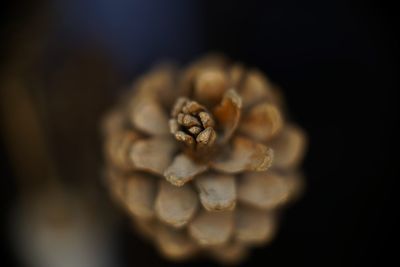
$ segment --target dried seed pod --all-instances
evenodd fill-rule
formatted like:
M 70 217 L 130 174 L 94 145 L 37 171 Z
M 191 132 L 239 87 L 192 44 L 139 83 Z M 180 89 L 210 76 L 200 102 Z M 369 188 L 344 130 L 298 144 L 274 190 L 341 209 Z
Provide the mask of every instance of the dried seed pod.
M 291 124 L 285 126 L 281 134 L 275 137 L 270 143 L 271 147 L 276 151 L 275 156 L 275 160 L 274 165 L 279 168 L 284 169 L 292 169 L 297 167 L 301 161 L 303 157 L 306 146 L 306 140 L 304 132 L 299 128 Z
M 227 83 L 228 83 L 225 72 L 219 68 L 215 68 L 213 69 L 205 69 L 200 71 L 197 76 L 195 82 L 195 97 L 201 101 L 207 103 L 216 103 L 222 96 L 227 87 Z
M 208 153 L 215 143 L 217 136 L 216 132 L 213 128 L 215 124 L 214 120 L 212 116 L 205 107 L 194 101 L 182 97 L 177 99 L 171 113 L 172 117 L 169 121 L 170 132 L 174 135 L 177 140 L 185 144 L 190 149 L 196 151 L 192 154 L 196 153 L 204 155 L 207 151 Z
M 271 165 L 273 161 L 273 150 L 269 148 L 264 145 L 257 143 L 245 138 L 240 137 L 236 137 L 233 141 L 233 146 L 232 151 L 228 151 L 228 156 L 223 154 L 212 163 L 213 168 L 219 171 L 227 173 L 239 173 L 245 171 L 264 171 L 268 169 Z
M 156 240 L 160 250 L 164 255 L 172 260 L 181 260 L 187 258 L 195 253 L 197 249 L 196 244 L 182 231 L 175 229 L 169 227 L 161 224 L 160 223 L 156 229 Z
M 193 216 L 197 209 L 198 201 L 196 194 L 189 185 L 181 187 L 176 187 L 165 181 L 161 179 L 160 184 L 159 192 L 155 202 L 155 209 L 158 216 L 162 221 L 172 226 L 179 228 L 183 226 L 188 223 Z
M 153 138 L 138 140 L 131 145 L 129 152 L 129 156 L 128 160 L 131 165 L 134 166 L 134 169 L 148 171 L 157 174 L 162 174 L 171 162 L 171 158 L 174 153 L 176 149 L 176 145 L 170 138 L 158 137 L 153 137 Z
M 199 191 L 199 196 L 202 204 L 205 209 L 209 211 L 219 211 L 230 210 L 234 209 L 236 202 L 236 188 L 235 177 L 231 175 L 216 174 L 212 174 L 203 174 L 196 178 L 196 184 Z
M 240 206 L 237 210 L 235 220 L 235 241 L 250 244 L 260 244 L 265 243 L 271 240 L 275 233 L 276 229 L 276 220 L 273 214 L 268 213 L 261 210 L 255 209 L 250 207 Z
M 154 178 L 149 175 L 142 174 L 138 173 L 130 174 L 126 179 L 125 190 L 125 201 L 127 209 L 135 216 L 145 219 L 152 218 L 154 214 L 154 210 L 153 208 L 156 191 L 156 183 Z
M 196 217 L 189 225 L 189 232 L 192 237 L 197 241 L 199 245 L 203 246 L 207 246 L 220 245 L 226 243 L 229 239 L 232 233 L 234 224 L 233 219 L 233 213 L 229 211 L 227 212 L 214 212 L 201 211 Z
M 167 181 L 176 186 L 181 186 L 192 179 L 197 175 L 203 172 L 207 169 L 207 166 L 201 163 L 196 162 L 188 156 L 184 154 L 179 154 L 174 158 L 172 163 L 164 173 L 164 175 Z
M 262 141 L 267 141 L 277 135 L 281 129 L 283 125 L 282 116 L 277 106 L 265 102 L 252 107 L 247 114 L 245 114 L 243 121 L 241 125 L 240 130 L 247 135 L 257 140 Z
M 243 261 L 243 259 L 247 257 L 248 253 L 248 249 L 247 249 L 245 244 L 240 243 L 236 242 L 232 242 L 222 246 L 213 246 L 209 251 L 212 256 L 216 259 L 222 263 L 229 265 L 236 264 L 242 261 Z
M 238 198 L 240 201 L 261 209 L 272 210 L 277 208 L 287 202 L 292 192 L 291 184 L 286 178 L 275 172 L 271 171 L 264 173 L 248 173 L 243 176 L 239 184 L 238 189 Z
M 181 72 L 165 68 L 158 68 L 139 78 L 131 92 L 104 120 L 102 130 L 105 140 L 104 150 L 107 162 L 107 182 L 114 199 L 132 215 L 136 229 L 155 244 L 163 255 L 174 260 L 182 260 L 195 255 L 208 255 L 224 263 L 234 263 L 244 258 L 251 246 L 263 244 L 272 240 L 277 227 L 277 211 L 298 197 L 304 184 L 298 170 L 306 145 L 304 132 L 288 122 L 283 109 L 283 99 L 275 87 L 260 71 L 248 70 L 241 64 L 231 64 L 222 57 L 211 56 L 197 61 Z

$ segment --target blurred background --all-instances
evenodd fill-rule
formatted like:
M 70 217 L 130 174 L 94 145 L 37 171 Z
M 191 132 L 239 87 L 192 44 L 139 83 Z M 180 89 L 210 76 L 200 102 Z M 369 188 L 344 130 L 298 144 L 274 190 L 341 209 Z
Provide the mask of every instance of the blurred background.
M 1 227 L 0 250 L 2 266 L 167 266 L 178 265 L 162 259 L 151 245 L 143 241 L 131 230 L 128 219 L 115 211 L 102 184 L 99 119 L 131 80 L 160 60 L 173 60 L 182 65 L 210 51 L 222 52 L 231 58 L 259 68 L 281 87 L 286 96 L 293 119 L 308 132 L 310 145 L 304 168 L 307 179 L 307 191 L 302 199 L 286 211 L 278 236 L 270 246 L 256 249 L 243 266 L 381 266 L 384 261 L 394 258 L 393 234 L 398 225 L 396 200 L 398 194 L 395 182 L 399 175 L 398 137 L 399 41 L 396 27 L 396 9 L 380 1 L 293 1 L 237 1 L 85 0 L 7 1 L 1 3 L 0 90 L 0 169 Z M 214 263 L 196 260 L 189 266 L 201 266 Z

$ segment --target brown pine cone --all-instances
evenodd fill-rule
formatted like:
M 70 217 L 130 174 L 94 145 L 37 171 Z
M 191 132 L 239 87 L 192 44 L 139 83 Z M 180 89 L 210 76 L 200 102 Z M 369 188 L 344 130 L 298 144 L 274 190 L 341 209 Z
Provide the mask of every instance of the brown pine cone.
M 240 64 L 230 64 L 226 59 L 215 56 L 209 56 L 194 63 L 181 72 L 166 66 L 156 68 L 140 78 L 121 102 L 104 120 L 105 152 L 107 163 L 108 185 L 115 200 L 123 206 L 131 216 L 139 232 L 154 242 L 162 253 L 169 258 L 179 260 L 201 253 L 212 256 L 223 262 L 236 262 L 244 257 L 250 246 L 265 244 L 272 239 L 276 231 L 279 210 L 298 195 L 302 186 L 302 179 L 297 168 L 303 156 L 306 142 L 303 131 L 289 122 L 284 113 L 283 100 L 278 90 L 259 71 L 245 68 Z

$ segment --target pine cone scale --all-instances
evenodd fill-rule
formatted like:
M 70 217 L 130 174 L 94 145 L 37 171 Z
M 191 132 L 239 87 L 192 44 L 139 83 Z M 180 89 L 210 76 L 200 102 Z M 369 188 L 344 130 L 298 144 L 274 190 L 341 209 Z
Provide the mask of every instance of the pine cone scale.
M 209 211 L 218 211 L 233 210 L 236 204 L 236 186 L 235 177 L 231 175 L 204 174 L 196 178 L 195 183 L 198 189 L 199 193 L 200 200 L 204 208 Z
M 155 210 L 158 218 L 171 226 L 179 228 L 183 226 L 188 223 L 195 213 L 197 209 L 198 204 L 198 200 L 197 196 L 195 192 L 190 186 L 176 187 L 165 181 L 161 180 L 159 187 L 159 192 L 155 201 Z
M 202 173 L 208 169 L 208 166 L 202 163 L 193 161 L 190 157 L 184 154 L 178 154 L 174 159 L 171 165 L 165 170 L 164 175 L 167 181 L 176 186 L 181 186 L 183 185 L 201 173 Z
M 226 157 L 217 158 L 215 161 L 211 162 L 213 168 L 221 172 L 228 173 L 237 173 L 245 171 L 264 171 L 268 169 L 272 163 L 273 157 L 273 150 L 269 148 L 264 145 L 254 142 L 246 138 L 240 137 L 239 136 L 233 140 L 233 148 L 231 153 Z

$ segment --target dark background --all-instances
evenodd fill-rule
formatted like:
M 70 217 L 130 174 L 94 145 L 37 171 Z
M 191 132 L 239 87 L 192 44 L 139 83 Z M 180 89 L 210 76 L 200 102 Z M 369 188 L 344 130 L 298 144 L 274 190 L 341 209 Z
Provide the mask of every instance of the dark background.
M 127 81 L 146 69 L 159 58 L 173 58 L 184 63 L 210 50 L 223 52 L 233 59 L 258 67 L 283 89 L 294 120 L 304 127 L 309 136 L 310 144 L 304 167 L 307 180 L 307 191 L 301 200 L 286 211 L 278 236 L 271 246 L 256 249 L 245 266 L 380 266 L 395 256 L 392 252 L 396 245 L 390 244 L 399 221 L 394 218 L 399 209 L 396 204 L 398 187 L 394 186 L 399 174 L 398 118 L 398 59 L 399 41 L 395 26 L 396 10 L 380 1 L 192 1 L 109 1 L 74 1 L 55 1 L 55 11 L 60 12 L 59 25 L 53 25 L 58 39 L 76 48 L 87 39 L 100 43 L 112 59 L 123 80 Z M 121 229 L 122 251 L 121 255 L 131 266 L 173 266 L 157 255 L 150 245 L 144 244 L 126 231 Z M 1 14 L 3 45 L 12 33 L 10 26 L 22 22 L 35 5 L 26 1 L 19 2 L 7 1 Z M 9 159 L 2 143 L 1 150 L 1 212 L 4 223 L 14 198 L 15 185 Z M 2 266 L 17 266 L 18 260 L 6 236 L 0 240 Z M 196 262 L 192 265 L 200 266 L 208 262 Z M 132 255 L 131 248 L 139 252 Z

